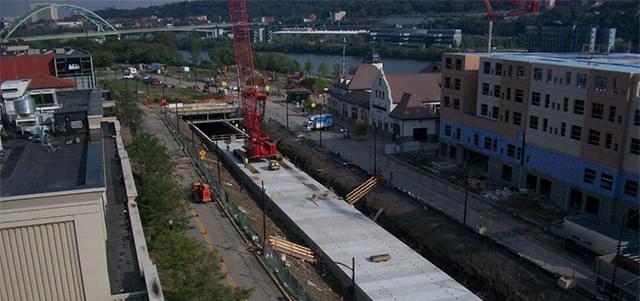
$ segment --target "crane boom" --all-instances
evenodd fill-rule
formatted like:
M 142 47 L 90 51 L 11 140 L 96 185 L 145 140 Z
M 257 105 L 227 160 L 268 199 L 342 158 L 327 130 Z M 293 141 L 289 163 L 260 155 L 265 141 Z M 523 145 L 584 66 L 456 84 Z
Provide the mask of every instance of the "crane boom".
M 234 52 L 237 66 L 238 80 L 238 87 L 241 92 L 240 95 L 245 123 L 245 127 L 249 136 L 245 141 L 245 156 L 248 158 L 272 158 L 277 156 L 277 151 L 276 146 L 269 137 L 261 132 L 261 118 L 259 110 L 259 102 L 265 102 L 268 96 L 256 85 L 254 67 L 250 30 L 248 21 L 247 6 L 246 0 L 227 0 L 228 9 L 232 27 Z
M 507 17 L 519 16 L 525 14 L 539 12 L 540 8 L 539 1 L 537 0 L 510 0 L 504 1 L 511 3 L 519 5 L 519 8 L 510 11 L 497 13 L 492 9 L 491 0 L 483 0 L 487 11 L 487 15 L 489 19 L 488 52 L 491 53 L 492 47 L 492 40 L 493 22 L 501 20 Z

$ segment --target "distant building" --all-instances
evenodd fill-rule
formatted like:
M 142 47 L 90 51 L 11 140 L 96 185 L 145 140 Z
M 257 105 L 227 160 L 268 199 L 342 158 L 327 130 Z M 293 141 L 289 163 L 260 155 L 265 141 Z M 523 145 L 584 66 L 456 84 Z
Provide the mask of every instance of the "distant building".
M 548 26 L 528 26 L 526 33 L 526 49 L 530 52 L 549 52 L 553 53 L 566 52 L 609 53 L 615 48 L 616 28 L 612 28 L 587 25 L 550 25 Z
M 368 35 L 368 31 L 364 30 L 315 30 L 311 28 L 295 28 L 293 29 L 285 29 L 277 31 L 272 32 L 271 36 L 275 39 L 282 38 L 288 38 L 299 39 L 297 38 L 320 40 L 324 41 L 331 40 L 343 42 L 342 41 L 344 38 L 349 39 L 353 38 L 357 36 L 364 36 Z
M 58 11 L 56 6 L 50 6 L 49 8 L 33 16 L 32 15 L 31 21 L 35 23 L 41 20 L 54 20 L 54 21 L 59 19 L 58 15 Z M 32 10 L 37 9 L 44 6 L 51 5 L 47 3 L 34 3 L 30 5 L 30 9 Z
M 265 23 L 267 24 L 275 22 L 275 17 L 271 16 L 262 16 L 260 20 L 261 23 Z
M 576 54 L 520 53 L 451 53 L 443 55 L 443 78 L 440 138 L 442 155 L 462 163 L 472 159 L 477 166 L 482 166 L 487 177 L 506 186 L 525 189 L 552 202 L 559 208 L 573 214 L 589 214 L 607 222 L 618 225 L 637 214 L 640 203 L 639 177 L 640 154 L 640 54 L 580 55 Z M 628 225 L 631 229 L 638 229 L 637 219 Z
M 332 15 L 331 16 L 333 21 L 342 21 L 346 16 L 346 11 L 337 11 L 339 12 L 332 13 Z
M 369 34 L 369 40 L 377 42 L 382 42 L 386 44 L 394 46 L 420 48 L 426 48 L 434 46 L 451 47 L 458 48 L 462 41 L 462 31 L 459 29 L 377 29 L 371 31 Z

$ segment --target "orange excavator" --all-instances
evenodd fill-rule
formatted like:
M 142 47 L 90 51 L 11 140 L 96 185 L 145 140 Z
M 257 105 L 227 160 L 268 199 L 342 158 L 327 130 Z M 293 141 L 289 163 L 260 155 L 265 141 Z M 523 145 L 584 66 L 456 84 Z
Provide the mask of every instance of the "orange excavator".
M 210 185 L 199 181 L 196 181 L 192 183 L 192 196 L 194 200 L 195 201 L 201 203 L 207 203 L 212 201 L 212 197 Z

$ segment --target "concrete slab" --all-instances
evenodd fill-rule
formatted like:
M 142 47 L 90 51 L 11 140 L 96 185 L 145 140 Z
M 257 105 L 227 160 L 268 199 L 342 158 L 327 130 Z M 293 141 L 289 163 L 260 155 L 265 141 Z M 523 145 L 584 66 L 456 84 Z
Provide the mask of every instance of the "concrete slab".
M 254 162 L 252 166 L 261 171 L 258 175 L 253 173 L 234 157 L 233 150 L 242 148 L 242 142 L 235 142 L 227 145 L 221 142 L 218 146 L 227 161 L 232 163 L 248 183 L 253 183 L 253 191 L 259 191 L 263 180 L 267 196 L 271 203 L 270 208 L 276 208 L 293 224 L 309 246 L 330 262 L 340 262 L 350 266 L 352 257 L 355 257 L 356 273 L 356 285 L 358 289 L 359 299 L 374 300 L 481 300 L 479 298 L 423 257 L 336 195 L 285 159 L 285 164 L 292 168 L 269 171 L 267 162 Z M 340 271 L 336 277 L 347 286 L 351 280 L 351 269 L 333 263 L 332 269 Z M 391 257 L 390 261 L 374 263 L 370 261 L 369 256 L 388 253 Z

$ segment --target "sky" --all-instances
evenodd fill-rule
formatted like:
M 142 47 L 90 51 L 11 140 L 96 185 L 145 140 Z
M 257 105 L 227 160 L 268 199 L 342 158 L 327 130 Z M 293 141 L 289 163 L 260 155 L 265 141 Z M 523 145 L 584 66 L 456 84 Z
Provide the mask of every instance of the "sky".
M 174 2 L 179 2 L 179 0 L 0 0 L 0 16 L 5 17 L 9 17 L 23 15 L 32 3 L 60 3 L 77 5 L 91 10 L 95 10 L 107 7 L 114 7 L 126 9 L 155 5 L 159 5 Z

